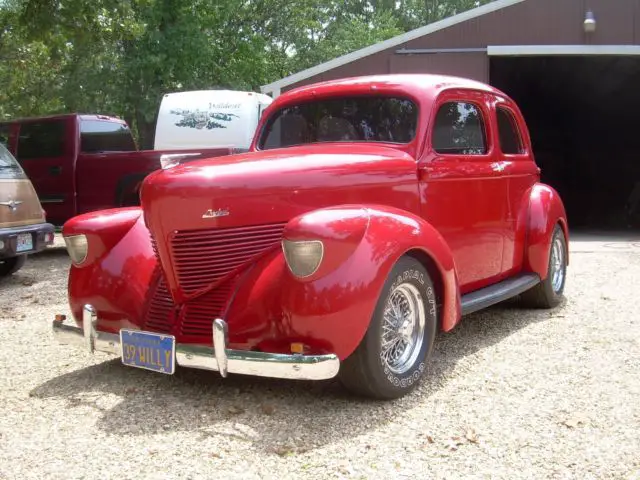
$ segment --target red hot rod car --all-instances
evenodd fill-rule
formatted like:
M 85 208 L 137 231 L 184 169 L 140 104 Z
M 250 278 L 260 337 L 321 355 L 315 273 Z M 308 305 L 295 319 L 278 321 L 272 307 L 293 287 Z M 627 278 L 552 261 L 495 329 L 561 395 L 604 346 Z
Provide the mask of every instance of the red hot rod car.
M 301 87 L 279 96 L 264 113 L 249 153 L 194 161 L 151 173 L 141 187 L 141 207 L 113 209 L 76 216 L 62 229 L 72 261 L 68 294 L 75 325 L 65 324 L 62 315 L 52 325 L 62 343 L 79 343 L 89 350 L 118 354 L 126 365 L 172 374 L 176 365 L 232 373 L 314 380 L 336 377 L 353 392 L 379 398 L 396 398 L 409 392 L 423 375 L 437 329 L 449 332 L 463 316 L 519 294 L 529 307 L 553 308 L 563 296 L 568 258 L 568 231 L 564 206 L 555 189 L 540 182 L 527 127 L 516 104 L 503 93 L 484 84 L 460 78 L 426 75 L 390 75 L 343 79 Z

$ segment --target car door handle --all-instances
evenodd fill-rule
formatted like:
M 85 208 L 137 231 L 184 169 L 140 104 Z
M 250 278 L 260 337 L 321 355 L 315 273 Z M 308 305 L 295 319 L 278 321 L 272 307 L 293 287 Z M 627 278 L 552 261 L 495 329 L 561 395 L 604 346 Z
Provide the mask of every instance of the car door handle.
M 59 166 L 54 166 L 49 168 L 49 173 L 53 176 L 57 176 L 61 174 L 62 168 Z

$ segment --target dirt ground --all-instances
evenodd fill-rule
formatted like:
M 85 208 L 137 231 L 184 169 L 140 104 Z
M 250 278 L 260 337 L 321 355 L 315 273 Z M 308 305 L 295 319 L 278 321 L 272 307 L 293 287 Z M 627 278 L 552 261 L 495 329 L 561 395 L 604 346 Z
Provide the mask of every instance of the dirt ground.
M 438 337 L 428 375 L 413 394 L 393 402 L 368 402 L 350 396 L 334 381 L 311 383 L 234 376 L 224 380 L 215 372 L 181 370 L 172 377 L 122 366 L 120 360 L 103 354 L 90 355 L 55 343 L 49 328 L 55 313 L 67 313 L 66 286 L 69 259 L 60 246 L 30 258 L 26 267 L 10 279 L 0 282 L 0 404 L 0 478 L 115 478 L 319 478 L 505 478 L 640 479 L 640 318 L 637 313 L 640 284 L 640 237 L 580 236 L 573 240 L 565 304 L 553 311 L 524 310 L 515 301 L 468 317 L 452 332 Z

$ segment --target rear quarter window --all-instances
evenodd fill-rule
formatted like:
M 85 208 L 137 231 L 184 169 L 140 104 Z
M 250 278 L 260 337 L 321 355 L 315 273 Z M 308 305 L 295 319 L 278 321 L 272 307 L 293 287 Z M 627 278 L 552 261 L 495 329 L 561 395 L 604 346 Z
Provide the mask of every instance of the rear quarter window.
M 521 138 L 515 118 L 511 112 L 499 106 L 496 111 L 500 145 L 501 149 L 504 154 L 520 154 L 524 153 Z
M 37 158 L 50 158 L 63 156 L 65 153 L 65 120 L 50 120 L 52 121 L 30 122 L 24 123 L 20 125 L 17 153 L 18 161 Z

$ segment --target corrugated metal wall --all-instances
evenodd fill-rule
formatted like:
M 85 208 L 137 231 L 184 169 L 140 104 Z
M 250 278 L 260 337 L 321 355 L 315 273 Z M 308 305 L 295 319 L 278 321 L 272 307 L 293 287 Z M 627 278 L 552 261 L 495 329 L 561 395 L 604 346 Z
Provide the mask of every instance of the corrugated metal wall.
M 398 49 L 484 48 L 490 45 L 619 45 L 640 44 L 640 0 L 527 0 L 521 3 L 462 23 L 350 63 L 284 88 L 283 91 L 302 85 L 320 81 L 358 75 L 390 73 L 443 73 L 463 76 L 483 81 L 489 81 L 488 56 L 482 53 L 397 54 Z M 597 23 L 597 31 L 587 35 L 583 29 L 584 14 L 588 8 L 593 9 Z

